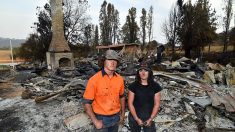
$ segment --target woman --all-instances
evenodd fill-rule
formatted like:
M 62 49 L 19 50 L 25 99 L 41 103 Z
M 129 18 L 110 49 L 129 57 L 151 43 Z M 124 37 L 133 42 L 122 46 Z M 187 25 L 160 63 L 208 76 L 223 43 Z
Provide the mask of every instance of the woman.
M 131 131 L 132 132 L 139 132 L 141 131 L 141 127 L 143 127 L 144 132 L 156 132 L 156 128 L 154 122 L 153 124 L 153 120 L 157 115 L 160 104 L 160 94 L 161 88 L 159 84 L 154 81 L 153 77 L 153 73 L 150 67 L 144 62 L 140 63 L 140 67 L 137 72 L 136 77 L 136 81 L 131 84 L 128 88 L 129 89 L 128 96 L 128 105 L 130 112 L 129 117 L 128 115 L 129 120 L 129 124 Z

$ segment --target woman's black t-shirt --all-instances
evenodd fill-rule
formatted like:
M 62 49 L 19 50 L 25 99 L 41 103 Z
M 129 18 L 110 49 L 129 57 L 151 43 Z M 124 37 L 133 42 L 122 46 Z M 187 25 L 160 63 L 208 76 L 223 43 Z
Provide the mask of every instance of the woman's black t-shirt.
M 148 119 L 151 115 L 154 105 L 154 98 L 155 94 L 161 91 L 162 89 L 159 84 L 155 82 L 151 85 L 141 85 L 140 83 L 134 82 L 127 88 L 134 93 L 134 100 L 133 104 L 135 108 L 137 116 L 141 119 L 144 120 Z

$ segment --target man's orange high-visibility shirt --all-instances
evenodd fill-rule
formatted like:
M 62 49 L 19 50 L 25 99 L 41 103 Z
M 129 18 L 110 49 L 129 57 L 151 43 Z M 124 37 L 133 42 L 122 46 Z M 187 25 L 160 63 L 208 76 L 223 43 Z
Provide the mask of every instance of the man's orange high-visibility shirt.
M 87 84 L 85 92 L 83 96 L 84 99 L 87 100 L 92 100 L 92 106 L 94 113 L 104 115 L 111 115 L 115 114 L 119 112 L 121 107 L 120 98 L 121 97 L 124 95 L 124 83 L 123 79 L 119 74 L 115 73 L 114 74 L 112 78 L 108 77 L 108 75 L 103 71 L 105 70 L 102 70 L 100 71 L 90 78 Z

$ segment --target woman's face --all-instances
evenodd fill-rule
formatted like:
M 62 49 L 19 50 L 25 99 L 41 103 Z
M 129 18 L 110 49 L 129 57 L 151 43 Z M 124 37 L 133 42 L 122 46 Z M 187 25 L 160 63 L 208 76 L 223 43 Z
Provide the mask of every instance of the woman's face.
M 147 70 L 143 69 L 142 69 L 138 71 L 140 72 L 139 73 L 141 80 L 147 80 L 149 75 L 149 72 Z

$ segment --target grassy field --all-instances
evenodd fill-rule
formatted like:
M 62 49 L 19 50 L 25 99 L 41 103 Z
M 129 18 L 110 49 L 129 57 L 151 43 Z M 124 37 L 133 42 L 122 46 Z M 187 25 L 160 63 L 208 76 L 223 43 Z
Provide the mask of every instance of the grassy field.
M 223 52 L 223 46 L 218 45 L 214 45 L 210 47 L 210 52 Z M 233 51 L 234 47 L 235 46 L 229 45 L 227 49 L 229 51 L 227 52 L 232 51 Z M 203 53 L 204 52 L 208 52 L 209 46 L 208 46 L 204 47 Z
M 223 51 L 223 45 L 212 45 L 210 48 L 210 52 L 209 51 L 209 46 L 204 47 L 203 52 L 204 53 L 208 53 L 208 52 L 211 53 L 222 53 Z M 228 52 L 232 52 L 233 51 L 235 47 L 233 45 L 229 45 L 227 49 Z M 184 50 L 178 48 L 177 50 L 176 48 L 176 53 L 180 54 L 184 54 Z M 166 54 L 171 54 L 172 51 L 170 47 L 166 52 L 168 53 Z
M 10 63 L 11 61 L 11 51 L 9 50 L 0 50 L 0 63 Z M 20 59 L 16 58 L 18 59 L 14 60 L 14 62 L 21 62 L 24 60 Z

